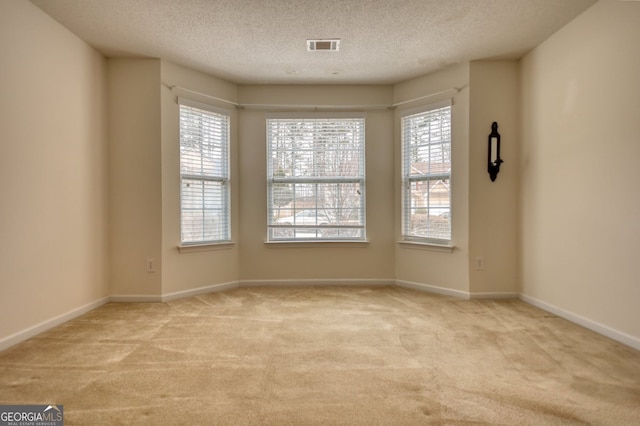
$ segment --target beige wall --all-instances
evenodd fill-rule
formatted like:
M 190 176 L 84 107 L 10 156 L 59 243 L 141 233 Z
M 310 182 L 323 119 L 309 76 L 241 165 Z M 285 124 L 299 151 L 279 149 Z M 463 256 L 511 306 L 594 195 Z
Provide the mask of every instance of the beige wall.
M 0 236 L 0 342 L 12 335 L 99 301 L 108 295 L 107 238 L 107 204 L 106 65 L 103 57 L 30 3 L 22 1 L 1 1 L 0 6 L 0 139 Z
M 238 278 L 238 245 L 205 251 L 179 253 L 178 248 L 180 241 L 179 122 L 177 95 L 183 96 L 229 109 L 229 104 L 215 101 L 207 95 L 232 101 L 236 98 L 236 85 L 157 59 L 120 59 L 108 60 L 109 79 L 110 193 L 111 271 L 111 294 L 128 300 L 142 300 L 150 295 L 152 301 L 167 295 L 223 283 L 235 282 Z M 231 107 L 232 132 L 232 238 L 239 234 L 238 206 L 237 137 L 235 108 Z M 147 259 L 154 259 L 155 272 L 147 272 Z M 172 90 L 171 86 L 181 87 L 187 90 Z
M 236 101 L 237 97 L 237 85 L 163 61 L 162 66 L 162 85 L 161 89 L 162 105 L 162 243 L 162 294 L 168 294 L 201 288 L 217 284 L 234 283 L 238 280 L 239 244 L 240 223 L 239 216 L 239 169 L 238 164 L 237 113 L 232 104 L 214 100 L 210 97 Z M 179 157 L 179 107 L 177 103 L 177 96 L 188 97 L 195 100 L 208 103 L 228 111 L 231 116 L 231 161 L 230 165 L 232 192 L 231 196 L 232 230 L 233 245 L 221 247 L 213 250 L 180 253 L 177 248 L 180 243 L 180 180 Z M 203 95 L 193 94 L 179 88 L 197 92 Z M 171 90 L 170 86 L 177 86 L 179 89 Z
M 241 265 L 240 276 L 241 281 L 264 280 L 297 280 L 301 279 L 324 280 L 356 279 L 377 280 L 392 280 L 394 275 L 393 186 L 392 140 L 393 136 L 393 113 L 385 109 L 366 111 L 366 176 L 367 230 L 368 244 L 337 244 L 327 243 L 305 244 L 265 244 L 266 236 L 267 201 L 266 162 L 266 131 L 265 127 L 266 111 L 247 108 L 239 112 L 240 224 Z M 239 86 L 239 102 L 247 104 L 314 105 L 389 105 L 392 100 L 392 88 L 388 86 Z
M 519 144 L 519 61 L 474 61 L 470 63 L 469 164 L 469 259 L 470 291 L 474 296 L 489 295 L 514 295 L 519 292 L 518 279 L 518 191 L 519 173 L 518 164 Z M 492 182 L 487 171 L 488 139 L 493 121 L 498 122 L 498 131 L 501 136 L 501 157 L 504 161 L 496 180 Z M 478 256 L 483 259 L 484 269 L 479 269 L 477 263 Z
M 401 240 L 401 217 L 400 206 L 401 202 L 400 157 L 401 150 L 400 117 L 404 110 L 416 108 L 447 98 L 453 98 L 452 115 L 452 242 L 455 247 L 452 253 L 434 251 L 415 245 L 398 245 L 395 252 L 395 278 L 399 281 L 442 288 L 465 293 L 469 292 L 469 152 L 469 65 L 465 64 L 401 83 L 394 86 L 394 103 L 405 103 L 396 110 L 394 135 L 395 193 L 393 205 L 395 212 L 395 242 Z M 405 102 L 432 94 L 436 96 L 408 103 Z M 460 89 L 459 93 L 450 89 Z
M 525 295 L 631 336 L 640 342 L 640 275 L 638 271 L 638 257 L 640 242 L 640 87 L 637 80 L 640 75 L 640 3 L 601 0 L 525 57 L 522 62 L 522 141 L 520 198 L 522 219 L 521 224 L 522 291 Z
M 161 243 L 162 229 L 161 180 L 160 77 L 161 73 L 160 60 L 152 59 L 109 59 L 108 64 L 109 90 L 109 169 L 110 265 L 111 270 L 110 289 L 112 295 L 162 295 L 162 260 Z M 146 259 L 155 259 L 155 272 L 147 272 Z

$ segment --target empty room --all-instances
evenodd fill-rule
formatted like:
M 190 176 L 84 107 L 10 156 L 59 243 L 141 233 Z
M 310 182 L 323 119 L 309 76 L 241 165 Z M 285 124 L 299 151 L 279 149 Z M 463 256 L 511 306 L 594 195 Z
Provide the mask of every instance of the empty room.
M 81 0 L 1 0 L 0 11 L 0 424 L 99 425 L 137 424 L 266 425 L 563 424 L 640 425 L 640 269 L 640 1 L 634 0 Z

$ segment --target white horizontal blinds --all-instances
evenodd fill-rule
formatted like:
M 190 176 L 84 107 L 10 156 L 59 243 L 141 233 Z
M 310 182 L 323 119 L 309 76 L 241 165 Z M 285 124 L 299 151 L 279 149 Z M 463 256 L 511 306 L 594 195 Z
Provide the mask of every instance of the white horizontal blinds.
M 421 112 L 406 115 L 401 118 L 403 158 L 403 236 L 410 239 L 414 238 L 437 242 L 447 242 L 451 240 L 451 103 L 447 102 L 434 105 Z
M 230 241 L 229 137 L 229 116 L 195 106 L 200 104 L 180 98 L 180 162 L 181 184 L 181 240 L 183 244 Z
M 268 166 L 268 216 L 269 240 L 363 240 L 365 236 L 364 196 L 365 192 L 365 119 L 361 117 L 351 118 L 317 117 L 267 118 Z

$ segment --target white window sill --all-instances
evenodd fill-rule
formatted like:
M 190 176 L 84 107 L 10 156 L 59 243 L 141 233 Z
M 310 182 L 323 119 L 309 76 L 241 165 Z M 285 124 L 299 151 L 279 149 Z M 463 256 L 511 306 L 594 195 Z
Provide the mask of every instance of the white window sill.
M 366 247 L 369 245 L 369 241 L 357 241 L 325 240 L 320 241 L 265 241 L 265 246 L 277 248 L 333 248 L 356 247 Z
M 429 242 L 419 241 L 403 240 L 398 242 L 401 246 L 408 248 L 428 250 L 431 251 L 444 252 L 449 253 L 454 252 L 455 246 L 446 244 L 441 244 Z
M 228 249 L 232 248 L 235 243 L 230 241 L 228 242 L 217 242 L 213 243 L 193 244 L 180 245 L 176 247 L 180 253 L 186 253 L 206 251 L 217 250 Z

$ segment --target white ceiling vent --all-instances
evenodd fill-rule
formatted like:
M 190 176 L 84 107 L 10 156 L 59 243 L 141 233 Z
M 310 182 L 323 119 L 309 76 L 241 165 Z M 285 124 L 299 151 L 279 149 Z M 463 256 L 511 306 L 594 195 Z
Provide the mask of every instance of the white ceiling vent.
M 340 45 L 340 39 L 307 39 L 307 51 L 339 51 Z

